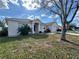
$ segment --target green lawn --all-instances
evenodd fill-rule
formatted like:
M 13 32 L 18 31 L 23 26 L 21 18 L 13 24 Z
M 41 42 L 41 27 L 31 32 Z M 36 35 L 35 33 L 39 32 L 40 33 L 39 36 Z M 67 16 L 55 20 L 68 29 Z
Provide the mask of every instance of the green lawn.
M 0 59 L 79 59 L 79 46 L 69 43 L 61 41 L 59 41 L 60 35 L 59 34 L 51 35 L 47 35 L 41 34 L 43 35 L 35 35 L 21 36 L 15 38 L 1 37 L 0 40 Z M 67 35 L 67 39 L 70 41 L 75 42 L 73 43 L 79 44 L 79 37 L 77 36 L 73 36 Z

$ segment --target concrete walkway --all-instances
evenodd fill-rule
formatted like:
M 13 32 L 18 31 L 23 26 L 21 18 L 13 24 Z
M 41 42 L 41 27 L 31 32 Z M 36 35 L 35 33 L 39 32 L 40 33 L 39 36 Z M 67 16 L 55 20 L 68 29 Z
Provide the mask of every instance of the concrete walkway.
M 73 33 L 68 33 L 66 34 L 72 35 L 79 36 L 79 34 Z
M 79 36 L 78 32 L 77 34 L 75 33 L 70 33 L 68 32 L 65 34 L 72 35 Z M 57 34 L 55 33 L 46 33 L 48 36 L 49 34 L 52 35 Z M 61 34 L 61 33 L 60 32 L 60 34 Z
M 57 33 L 45 33 L 48 35 L 52 35 Z

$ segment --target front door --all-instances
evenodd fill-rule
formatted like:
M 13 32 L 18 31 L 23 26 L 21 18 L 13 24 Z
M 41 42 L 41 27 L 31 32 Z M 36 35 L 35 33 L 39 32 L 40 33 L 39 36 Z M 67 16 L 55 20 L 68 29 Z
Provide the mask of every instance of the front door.
M 37 33 L 39 32 L 39 23 L 35 23 L 34 26 L 34 32 Z

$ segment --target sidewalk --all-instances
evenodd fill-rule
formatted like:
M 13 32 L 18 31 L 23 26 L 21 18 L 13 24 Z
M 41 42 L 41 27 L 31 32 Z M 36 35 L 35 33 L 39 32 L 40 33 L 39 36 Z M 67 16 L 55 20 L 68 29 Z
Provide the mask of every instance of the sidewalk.
M 72 35 L 79 36 L 79 34 L 77 33 L 72 33 L 68 32 L 65 34 Z M 62 33 L 60 32 L 59 32 L 60 34 Z
M 66 34 L 71 35 L 79 36 L 79 34 L 77 33 L 71 33 L 67 32 Z M 49 34 L 52 35 L 57 34 L 55 33 L 45 33 L 49 35 Z M 61 34 L 61 33 L 62 32 L 58 33 Z
M 65 33 L 71 35 L 79 36 L 79 34 L 73 33 Z

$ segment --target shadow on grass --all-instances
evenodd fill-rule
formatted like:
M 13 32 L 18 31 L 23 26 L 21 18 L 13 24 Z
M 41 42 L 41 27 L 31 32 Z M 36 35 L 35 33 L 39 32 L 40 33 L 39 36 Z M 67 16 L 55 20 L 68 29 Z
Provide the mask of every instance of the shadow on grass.
M 79 46 L 79 44 L 72 42 L 68 40 L 62 40 L 62 41 L 72 44 L 76 46 Z
M 14 41 L 20 41 L 24 39 L 27 40 L 29 40 L 29 38 L 37 39 L 41 40 L 39 39 L 45 39 L 49 36 L 45 34 L 35 34 L 33 35 L 28 35 L 24 36 L 12 37 L 0 37 L 0 43 L 4 43 Z

